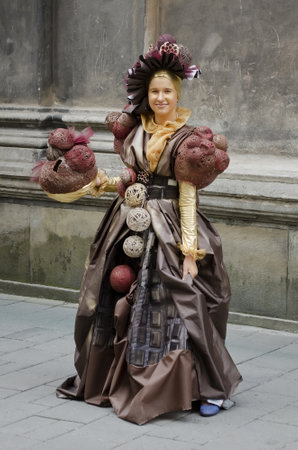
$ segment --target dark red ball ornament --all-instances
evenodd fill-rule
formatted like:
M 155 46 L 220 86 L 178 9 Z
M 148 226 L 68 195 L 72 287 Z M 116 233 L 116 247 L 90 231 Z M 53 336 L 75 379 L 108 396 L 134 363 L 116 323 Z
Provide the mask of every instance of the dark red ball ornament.
M 130 266 L 126 265 L 119 265 L 115 267 L 114 268 L 110 275 L 110 283 L 112 287 L 116 292 L 121 293 L 125 293 L 129 292 L 131 285 L 135 280 L 136 279 L 136 275 L 134 271 Z

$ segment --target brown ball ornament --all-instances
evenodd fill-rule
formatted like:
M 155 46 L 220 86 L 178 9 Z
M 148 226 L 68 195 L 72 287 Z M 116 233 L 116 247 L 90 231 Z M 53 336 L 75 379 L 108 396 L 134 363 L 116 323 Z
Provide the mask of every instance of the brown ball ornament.
M 48 143 L 53 147 L 55 147 L 62 150 L 68 150 L 73 147 L 74 143 L 72 135 L 69 129 L 61 128 L 57 128 L 50 133 L 48 139 Z
M 216 148 L 220 149 L 224 151 L 227 151 L 228 147 L 228 143 L 227 139 L 224 135 L 220 134 L 215 134 L 213 137 L 213 142 L 216 147 Z
M 115 267 L 114 268 L 110 275 L 110 282 L 111 286 L 116 292 L 125 294 L 125 293 L 129 292 L 131 285 L 135 280 L 136 279 L 136 275 L 134 271 L 130 266 L 126 265 L 119 265 Z
M 120 178 L 122 182 L 126 185 L 129 185 L 135 183 L 136 179 L 136 174 L 133 169 L 129 168 L 125 168 L 121 171 L 120 176 Z
M 84 145 L 76 145 L 69 150 L 69 151 L 64 154 L 65 159 L 67 163 L 71 169 L 80 173 L 84 173 L 91 169 L 95 166 L 96 162 L 94 153 L 91 149 Z
M 114 124 L 121 114 L 120 112 L 110 112 L 106 117 L 105 122 L 105 126 L 106 126 L 108 130 L 112 132 L 112 131 Z

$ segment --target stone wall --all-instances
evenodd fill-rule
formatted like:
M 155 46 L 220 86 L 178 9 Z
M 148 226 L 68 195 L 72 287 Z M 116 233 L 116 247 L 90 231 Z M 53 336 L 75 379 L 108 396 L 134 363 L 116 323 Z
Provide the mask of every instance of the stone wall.
M 135 63 L 138 56 L 158 34 L 169 32 L 192 49 L 194 63 L 200 63 L 203 73 L 199 81 L 184 82 L 182 104 L 192 108 L 191 124 L 207 124 L 217 132 L 224 132 L 230 140 L 231 163 L 229 169 L 201 194 L 201 207 L 215 224 L 223 239 L 225 260 L 230 274 L 233 293 L 230 320 L 286 329 L 298 329 L 297 259 L 298 175 L 297 141 L 298 131 L 297 111 L 298 65 L 296 46 L 298 35 L 296 24 L 298 5 L 294 0 L 279 2 L 271 0 L 211 0 L 207 2 L 200 0 L 87 0 L 80 2 L 73 0 L 11 0 L 3 5 L 1 13 L 0 42 L 1 61 L 0 72 L 0 221 L 1 244 L 0 291 L 75 301 L 88 248 L 97 227 L 111 199 L 108 195 L 99 200 L 86 197 L 72 205 L 58 204 L 47 198 L 37 185 L 30 183 L 29 176 L 33 163 L 44 154 L 48 132 L 62 123 L 81 129 L 90 124 L 95 132 L 92 143 L 99 166 L 106 168 L 111 175 L 118 174 L 121 164 L 112 149 L 112 136 L 105 130 L 104 119 L 107 112 L 120 109 L 126 102 L 122 80 L 127 68 Z
M 221 130 L 228 134 L 233 143 L 233 148 L 239 152 L 269 153 L 296 155 L 298 133 L 297 116 L 298 109 L 297 102 L 298 80 L 297 74 L 298 60 L 296 49 L 297 36 L 296 17 L 298 6 L 294 0 L 287 0 L 283 2 L 269 0 L 223 1 L 212 0 L 207 2 L 178 0 L 174 2 L 167 0 L 162 2 L 161 23 L 162 29 L 174 34 L 178 30 L 178 37 L 186 41 L 193 52 L 194 60 L 201 64 L 203 72 L 200 83 L 193 83 L 185 96 L 186 104 L 192 104 L 195 119 L 201 118 L 213 127 Z

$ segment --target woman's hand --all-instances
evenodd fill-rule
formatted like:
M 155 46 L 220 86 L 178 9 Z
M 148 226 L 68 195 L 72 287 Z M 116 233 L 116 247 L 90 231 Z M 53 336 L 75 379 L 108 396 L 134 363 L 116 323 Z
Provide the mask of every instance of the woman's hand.
M 196 277 L 198 273 L 198 268 L 196 262 L 192 256 L 191 255 L 187 255 L 184 257 L 183 266 L 183 275 L 182 277 L 184 280 L 188 273 L 191 275 L 192 279 Z
M 96 187 L 99 187 L 100 186 L 102 182 L 101 183 L 101 179 L 98 174 L 96 181 Z

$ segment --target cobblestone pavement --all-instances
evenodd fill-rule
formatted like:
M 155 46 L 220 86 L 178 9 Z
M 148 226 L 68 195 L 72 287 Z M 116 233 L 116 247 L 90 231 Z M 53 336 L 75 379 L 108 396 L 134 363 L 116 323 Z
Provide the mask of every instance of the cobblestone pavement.
M 202 418 L 195 412 L 179 412 L 165 415 L 141 427 L 118 419 L 111 408 L 100 408 L 75 401 L 57 399 L 55 395 L 55 387 L 68 376 L 74 374 L 73 363 L 73 327 L 76 309 L 75 305 L 49 300 L 36 299 L 0 294 L 0 448 L 4 450 L 28 449 L 33 450 L 92 450 L 120 449 L 125 450 L 194 449 L 213 450 L 218 449 L 231 450 L 298 449 L 298 334 L 287 333 L 230 324 L 228 330 L 227 346 L 244 379 L 233 398 L 236 402 L 236 406 L 211 418 Z

